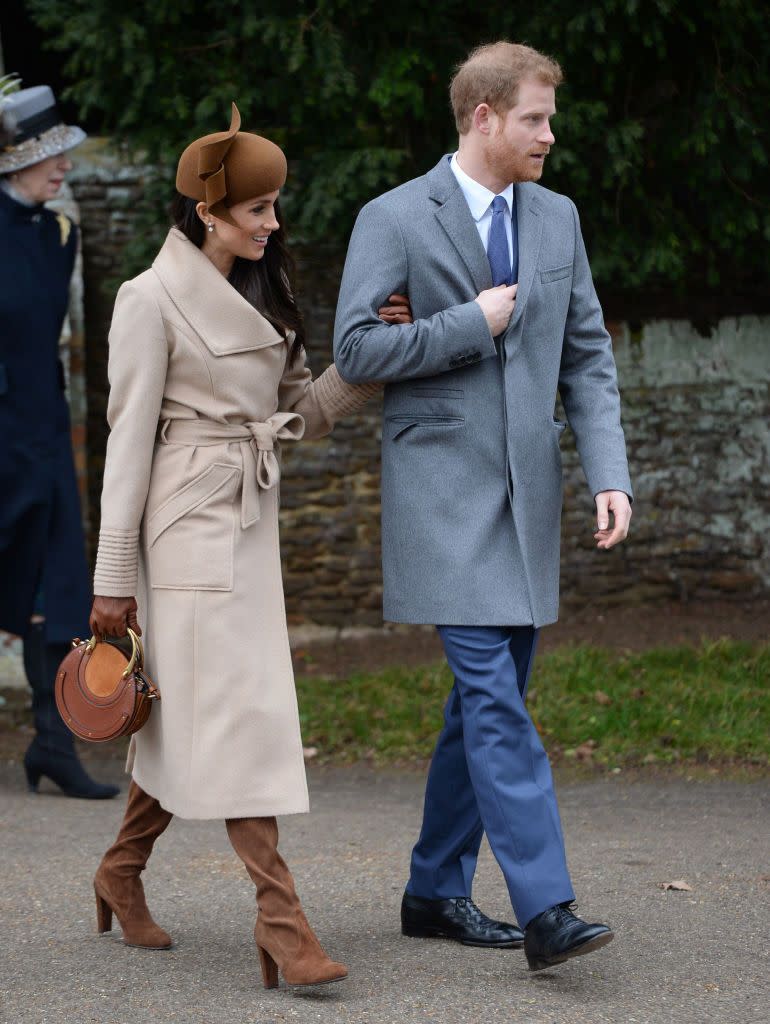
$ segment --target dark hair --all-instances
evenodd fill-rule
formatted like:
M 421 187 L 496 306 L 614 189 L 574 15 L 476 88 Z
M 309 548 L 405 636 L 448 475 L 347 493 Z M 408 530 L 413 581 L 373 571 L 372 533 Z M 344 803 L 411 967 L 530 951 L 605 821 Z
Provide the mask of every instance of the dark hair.
M 280 227 L 271 234 L 262 259 L 253 261 L 236 256 L 228 279 L 229 283 L 286 338 L 290 330 L 296 332 L 290 355 L 290 362 L 294 361 L 305 344 L 304 319 L 295 302 L 292 291 L 294 281 L 295 265 L 287 246 L 279 202 L 275 203 L 275 213 Z M 197 201 L 176 192 L 171 205 L 171 213 L 175 226 L 200 249 L 205 239 L 205 227 L 196 210 Z

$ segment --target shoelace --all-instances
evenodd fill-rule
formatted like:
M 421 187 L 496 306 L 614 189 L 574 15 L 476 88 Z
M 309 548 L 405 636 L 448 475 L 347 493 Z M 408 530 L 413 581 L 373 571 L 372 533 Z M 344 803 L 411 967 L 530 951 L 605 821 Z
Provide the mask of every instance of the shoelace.
M 456 905 L 459 907 L 466 908 L 477 921 L 484 924 L 491 923 L 491 919 L 484 915 L 471 899 L 467 897 L 457 898 Z
M 573 911 L 577 909 L 577 903 L 573 901 L 571 903 L 558 905 L 555 907 L 558 924 L 567 924 L 576 919 L 576 915 Z

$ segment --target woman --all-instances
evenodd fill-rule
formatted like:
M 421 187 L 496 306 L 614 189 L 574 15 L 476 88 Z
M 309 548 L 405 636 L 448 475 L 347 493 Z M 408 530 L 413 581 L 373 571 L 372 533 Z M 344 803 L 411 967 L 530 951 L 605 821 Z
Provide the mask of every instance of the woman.
M 55 198 L 71 165 L 68 153 L 86 137 L 80 128 L 63 125 L 51 90 L 45 86 L 16 90 L 17 79 L 0 80 L 0 394 L 0 628 L 22 636 L 24 668 L 32 690 L 35 735 L 23 758 L 28 785 L 35 792 L 43 774 L 55 782 L 69 797 L 108 798 L 120 792 L 116 786 L 98 784 L 87 775 L 76 754 L 72 735 L 59 717 L 54 698 L 54 677 L 73 637 L 85 634 L 91 598 L 62 367 L 59 357 L 59 340 L 68 304 L 69 285 L 77 249 L 77 230 L 69 219 L 46 208 L 43 203 Z
M 290 872 L 277 851 L 276 815 L 307 811 L 308 800 L 283 598 L 278 537 L 278 442 L 324 436 L 338 418 L 359 408 L 378 388 L 346 386 L 332 366 L 314 382 L 305 364 L 303 323 L 289 289 L 289 259 L 280 222 L 278 196 L 287 176 L 284 153 L 269 140 L 239 130 L 240 118 L 234 104 L 231 130 L 197 139 L 182 153 L 177 174 L 176 222 L 151 269 L 120 288 L 110 335 L 109 437 L 105 467 L 101 526 L 91 622 L 94 633 L 121 636 L 141 618 L 147 629 L 147 665 L 163 696 L 129 752 L 133 775 L 125 817 L 117 839 L 94 877 L 100 932 L 109 929 L 113 911 L 121 923 L 125 943 L 167 949 L 172 939 L 150 918 L 139 877 L 154 843 L 175 815 L 198 819 L 225 818 L 229 838 L 256 885 L 259 911 L 255 932 L 266 987 L 276 987 L 279 969 L 289 985 L 341 981 L 347 969 L 327 957 L 303 915 Z M 409 320 L 408 308 L 382 318 Z

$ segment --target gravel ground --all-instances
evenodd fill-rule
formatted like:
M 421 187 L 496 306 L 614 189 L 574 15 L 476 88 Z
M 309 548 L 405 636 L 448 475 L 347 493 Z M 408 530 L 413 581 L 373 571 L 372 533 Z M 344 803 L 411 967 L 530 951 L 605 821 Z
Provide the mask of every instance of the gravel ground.
M 175 822 L 159 842 L 145 877 L 148 899 L 158 921 L 172 932 L 177 946 L 169 953 L 125 948 L 116 933 L 96 936 L 91 876 L 122 815 L 122 797 L 104 804 L 66 799 L 50 788 L 36 797 L 25 793 L 19 764 L 0 764 L 0 932 L 0 1020 L 6 1024 L 193 1022 L 197 1024 L 276 1024 L 280 1022 L 468 1022 L 664 1024 L 668 1022 L 766 1024 L 769 1016 L 770 804 L 766 782 L 605 780 L 560 786 L 561 806 L 572 871 L 584 917 L 611 922 L 618 936 L 608 948 L 544 973 L 528 973 L 522 951 L 483 951 L 435 940 L 410 940 L 399 935 L 398 912 L 410 846 L 420 822 L 423 774 L 373 771 L 363 768 L 311 770 L 313 814 L 282 819 L 282 849 L 293 870 L 310 919 L 329 952 L 349 964 L 350 980 L 324 989 L 263 991 L 252 937 L 254 893 L 218 822 Z M 487 913 L 511 916 L 499 871 L 487 847 L 483 848 L 474 896 Z M 118 762 L 91 763 L 98 777 L 121 779 Z M 692 892 L 662 891 L 660 883 L 686 879 Z

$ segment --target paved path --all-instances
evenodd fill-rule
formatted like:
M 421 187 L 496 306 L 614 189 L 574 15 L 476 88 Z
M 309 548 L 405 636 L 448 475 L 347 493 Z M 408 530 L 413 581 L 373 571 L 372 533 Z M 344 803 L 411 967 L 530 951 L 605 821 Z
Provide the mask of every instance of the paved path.
M 767 784 L 605 781 L 560 786 L 561 806 L 573 873 L 585 915 L 612 922 L 618 937 L 607 949 L 550 971 L 529 974 L 521 951 L 476 951 L 443 941 L 404 939 L 398 929 L 398 911 L 409 848 L 421 814 L 422 776 L 406 773 L 316 769 L 311 775 L 314 814 L 283 819 L 282 848 L 294 872 L 310 919 L 330 952 L 349 963 L 352 978 L 343 984 L 302 994 L 263 991 L 252 941 L 253 890 L 227 842 L 222 823 L 175 822 L 158 845 L 146 877 L 149 900 L 158 920 L 172 932 L 178 945 L 170 953 L 129 949 L 115 935 L 97 938 L 90 878 L 123 813 L 121 801 L 98 804 L 24 792 L 18 765 L 0 765 L 0 1020 L 5 1024 L 135 1024 L 276 1024 L 287 1021 L 362 1024 L 427 1022 L 637 1024 L 767 1023 L 769 1018 L 770 806 Z M 474 896 L 487 912 L 508 915 L 500 873 L 485 846 Z M 693 892 L 662 892 L 657 884 L 683 877 Z M 111 761 L 102 775 L 119 777 L 119 767 Z

